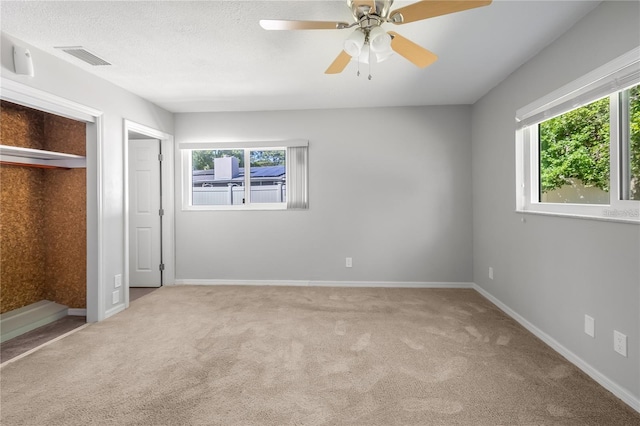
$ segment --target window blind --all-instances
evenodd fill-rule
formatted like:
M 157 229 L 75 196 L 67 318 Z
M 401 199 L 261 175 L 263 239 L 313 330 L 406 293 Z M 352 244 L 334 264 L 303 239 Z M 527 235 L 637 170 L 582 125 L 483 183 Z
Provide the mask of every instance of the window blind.
M 595 101 L 616 92 L 623 90 L 640 83 L 640 48 L 637 48 L 603 67 L 597 69 L 584 77 L 569 84 L 521 109 L 516 112 L 516 125 L 518 129 L 542 122 Z
M 308 197 L 308 146 L 289 146 L 287 150 L 286 177 L 287 181 L 287 209 L 307 209 L 309 204 Z

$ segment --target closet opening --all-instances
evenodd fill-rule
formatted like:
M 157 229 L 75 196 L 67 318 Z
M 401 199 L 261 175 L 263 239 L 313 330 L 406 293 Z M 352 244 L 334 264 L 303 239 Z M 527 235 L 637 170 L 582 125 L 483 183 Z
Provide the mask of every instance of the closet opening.
M 87 123 L 1 100 L 0 105 L 2 116 L 0 123 L 0 328 L 4 353 L 10 342 L 20 336 L 45 326 L 55 334 L 55 323 L 59 324 L 58 332 L 62 334 L 85 323 L 87 312 L 87 178 L 86 168 Z

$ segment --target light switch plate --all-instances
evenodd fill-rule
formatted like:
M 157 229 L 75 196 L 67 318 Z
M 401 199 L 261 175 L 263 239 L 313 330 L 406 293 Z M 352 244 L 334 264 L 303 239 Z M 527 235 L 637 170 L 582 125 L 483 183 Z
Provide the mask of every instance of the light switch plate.
M 593 338 L 595 337 L 595 322 L 594 318 L 590 317 L 589 315 L 585 315 L 584 318 L 584 330 L 585 334 L 586 334 Z

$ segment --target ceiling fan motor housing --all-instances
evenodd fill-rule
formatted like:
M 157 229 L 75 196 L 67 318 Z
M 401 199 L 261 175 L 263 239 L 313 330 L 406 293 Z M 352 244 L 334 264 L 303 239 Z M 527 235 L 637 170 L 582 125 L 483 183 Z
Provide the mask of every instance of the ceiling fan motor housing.
M 393 1 L 394 0 L 347 0 L 347 4 L 356 20 L 359 21 L 368 14 L 371 15 L 376 15 L 385 19 L 388 18 Z

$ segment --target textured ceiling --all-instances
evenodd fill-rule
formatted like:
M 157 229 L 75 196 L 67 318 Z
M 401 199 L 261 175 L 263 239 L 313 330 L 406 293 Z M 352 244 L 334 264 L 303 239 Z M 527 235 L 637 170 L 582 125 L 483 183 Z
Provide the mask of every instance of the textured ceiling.
M 356 76 L 357 64 L 352 61 L 341 75 L 325 75 L 324 71 L 338 54 L 351 30 L 265 31 L 259 25 L 259 19 L 352 20 L 346 1 L 175 1 L 129 1 L 31 2 L 2 0 L 0 13 L 2 30 L 174 112 L 301 109 L 417 105 L 472 104 L 600 3 L 595 1 L 496 1 L 490 6 L 399 26 L 384 24 L 387 30 L 394 30 L 437 54 L 440 60 L 426 69 L 419 69 L 398 55 L 371 67 L 372 80 L 367 80 L 368 66 L 360 64 L 361 76 Z M 82 45 L 114 65 L 109 67 L 92 67 L 53 47 Z M 396 1 L 392 9 L 412 3 Z

